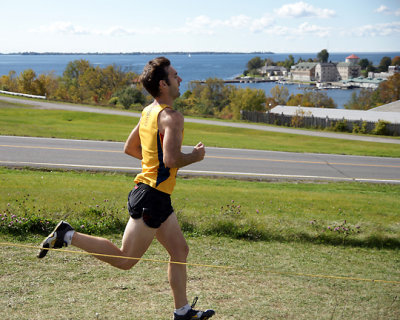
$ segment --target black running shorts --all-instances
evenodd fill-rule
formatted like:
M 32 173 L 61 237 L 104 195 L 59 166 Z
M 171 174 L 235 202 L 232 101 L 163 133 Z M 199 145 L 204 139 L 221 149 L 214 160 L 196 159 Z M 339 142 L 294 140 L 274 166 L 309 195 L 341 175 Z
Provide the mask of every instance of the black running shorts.
M 140 183 L 129 193 L 128 200 L 128 209 L 130 216 L 134 219 L 138 219 L 143 218 L 146 225 L 152 228 L 159 228 L 161 225 L 173 212 L 170 195 L 155 189 L 146 184 Z

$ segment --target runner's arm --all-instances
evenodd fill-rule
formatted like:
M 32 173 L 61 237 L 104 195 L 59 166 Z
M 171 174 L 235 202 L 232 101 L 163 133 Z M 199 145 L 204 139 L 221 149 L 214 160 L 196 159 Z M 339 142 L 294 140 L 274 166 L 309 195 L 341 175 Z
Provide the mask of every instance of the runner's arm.
M 199 161 L 203 160 L 205 153 L 205 146 L 200 142 L 194 147 L 191 153 L 182 153 L 181 149 L 183 137 L 183 132 L 184 120 L 182 115 L 178 112 L 166 109 L 160 117 L 160 125 L 164 133 L 163 146 L 163 153 L 164 151 L 163 159 L 165 166 L 171 168 L 180 168 Z
M 124 152 L 127 154 L 140 160 L 142 160 L 142 150 L 140 138 L 139 133 L 140 119 L 138 123 L 135 127 L 130 134 L 124 145 Z

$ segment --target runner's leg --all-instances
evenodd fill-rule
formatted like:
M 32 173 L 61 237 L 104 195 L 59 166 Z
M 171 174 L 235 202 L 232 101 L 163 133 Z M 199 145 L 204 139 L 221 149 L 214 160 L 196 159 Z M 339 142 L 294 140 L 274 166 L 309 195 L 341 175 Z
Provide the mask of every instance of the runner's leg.
M 157 231 L 156 235 L 157 239 L 167 250 L 170 256 L 170 261 L 182 262 L 186 262 L 189 250 L 188 246 L 184 238 L 175 213 L 172 213 Z M 171 288 L 173 293 L 176 309 L 183 307 L 188 303 L 186 292 L 187 274 L 186 265 L 174 264 L 170 263 L 168 267 L 168 276 Z
M 73 235 L 71 244 L 90 253 L 94 253 L 117 256 L 124 256 L 128 257 L 141 258 L 148 248 L 153 240 L 157 230 L 146 226 L 142 219 L 134 219 L 130 218 L 126 226 L 122 242 L 122 247 L 120 249 L 107 239 L 88 235 L 76 232 Z M 93 256 L 99 259 L 110 264 L 115 267 L 122 269 L 127 270 L 134 266 L 139 261 L 137 260 L 116 258 L 101 256 Z

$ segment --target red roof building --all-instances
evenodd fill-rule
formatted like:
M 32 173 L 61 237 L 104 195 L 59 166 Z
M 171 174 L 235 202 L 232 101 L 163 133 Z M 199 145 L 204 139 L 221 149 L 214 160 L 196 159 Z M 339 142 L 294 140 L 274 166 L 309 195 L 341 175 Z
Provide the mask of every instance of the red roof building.
M 349 55 L 351 56 L 346 57 L 346 59 L 361 59 L 359 57 L 353 54 Z

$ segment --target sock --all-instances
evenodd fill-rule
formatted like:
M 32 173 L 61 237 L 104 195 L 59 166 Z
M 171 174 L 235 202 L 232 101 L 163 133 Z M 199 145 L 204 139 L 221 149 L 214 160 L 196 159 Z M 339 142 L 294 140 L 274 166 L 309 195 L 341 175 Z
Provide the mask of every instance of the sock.
M 67 245 L 71 245 L 72 238 L 75 232 L 75 230 L 69 230 L 71 231 L 67 231 L 64 236 L 64 242 L 68 243 L 67 244 Z
M 178 309 L 175 309 L 175 314 L 180 315 L 185 315 L 191 308 L 192 307 L 188 304 Z

